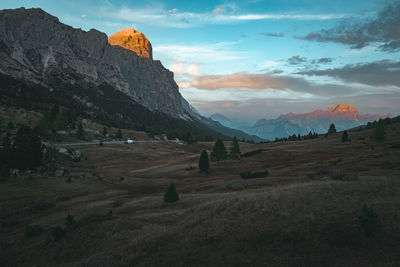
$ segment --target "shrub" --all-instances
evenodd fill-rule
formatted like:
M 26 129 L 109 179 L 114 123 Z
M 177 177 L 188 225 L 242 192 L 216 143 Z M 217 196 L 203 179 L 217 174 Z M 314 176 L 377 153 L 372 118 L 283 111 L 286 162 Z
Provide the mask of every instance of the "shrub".
M 107 212 L 107 216 L 111 217 L 113 214 L 112 210 L 110 210 Z
M 125 178 L 121 176 L 120 179 L 120 181 L 123 181 Z
M 43 231 L 43 228 L 39 225 L 28 225 L 25 230 L 25 237 L 29 238 L 32 237 L 40 235 Z
M 58 241 L 62 239 L 65 235 L 66 233 L 66 229 L 63 228 L 59 226 L 57 226 L 53 228 L 52 229 L 50 233 L 54 241 Z
M 203 171 L 208 173 L 209 167 L 209 160 L 207 151 L 203 149 L 200 156 L 198 164 L 200 171 Z
M 112 207 L 114 207 L 114 208 L 123 206 L 123 202 L 119 200 L 117 200 L 112 203 Z
M 69 214 L 68 215 L 66 218 L 66 225 L 69 226 L 74 225 L 75 223 L 75 221 L 74 216 L 73 216 Z
M 343 180 L 346 181 L 354 181 L 358 180 L 358 176 L 354 175 L 347 175 L 343 177 Z
M 391 148 L 400 149 L 400 144 L 393 144 L 391 147 Z
M 240 155 L 242 156 L 240 157 L 246 157 L 258 154 L 262 152 L 263 151 L 265 150 L 263 149 L 256 149 L 258 150 L 253 150 L 245 153 Z
M 344 178 L 345 176 L 344 174 L 344 170 L 340 168 L 334 168 L 329 171 L 330 176 L 334 179 L 340 179 L 340 180 Z
M 264 170 L 266 171 L 257 172 L 253 172 L 253 173 L 249 171 L 245 171 L 240 173 L 241 178 L 245 179 L 258 178 L 262 178 L 268 176 L 269 174 L 268 170 Z
M 375 238 L 377 233 L 379 229 L 378 218 L 378 214 L 370 207 L 365 204 L 364 205 L 358 218 L 360 228 L 364 235 L 368 238 Z
M 170 202 L 174 202 L 179 200 L 179 196 L 177 192 L 176 191 L 175 187 L 173 183 L 171 183 L 167 191 L 164 196 L 164 202 L 168 203 Z
M 185 168 L 185 170 L 190 171 L 190 170 L 194 170 L 195 168 L 192 166 L 188 166 L 190 167 Z

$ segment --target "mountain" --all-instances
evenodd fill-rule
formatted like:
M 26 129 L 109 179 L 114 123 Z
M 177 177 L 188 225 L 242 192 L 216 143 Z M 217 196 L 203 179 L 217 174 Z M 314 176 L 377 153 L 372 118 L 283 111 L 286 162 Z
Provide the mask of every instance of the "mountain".
M 178 87 L 173 78 L 173 73 L 163 67 L 160 61 L 138 56 L 136 52 L 126 49 L 117 45 L 110 45 L 106 34 L 93 29 L 87 32 L 60 23 L 58 19 L 40 9 L 20 9 L 0 11 L 0 49 L 1 57 L 0 68 L 1 72 L 19 80 L 23 80 L 31 84 L 39 84 L 49 88 L 50 92 L 54 91 L 60 84 L 64 85 L 85 86 L 89 85 L 99 86 L 103 84 L 108 84 L 125 94 L 136 102 L 152 110 L 160 111 L 176 118 L 185 117 L 185 112 L 181 103 L 181 97 Z
M 228 127 L 232 127 L 233 123 L 230 119 L 223 115 L 218 113 L 217 113 L 210 115 L 210 117 L 209 118 L 220 123 L 221 124 Z
M 162 66 L 160 61 L 152 59 L 152 48 L 148 39 L 142 34 L 133 29 L 125 29 L 109 37 L 105 34 L 94 29 L 87 32 L 80 29 L 75 29 L 62 23 L 55 17 L 38 8 L 26 9 L 0 10 L 0 100 L 2 104 L 21 106 L 45 110 L 50 105 L 57 104 L 74 111 L 81 117 L 87 117 L 100 122 L 106 121 L 117 127 L 127 127 L 159 133 L 163 132 L 176 137 L 189 136 L 223 138 L 236 135 L 236 131 L 222 126 L 216 127 L 194 109 L 181 95 L 172 72 Z M 250 135 L 242 133 L 249 138 L 245 138 L 250 140 Z
M 326 111 L 322 110 L 318 110 L 308 113 L 297 114 L 292 112 L 282 115 L 275 119 L 265 120 L 267 119 L 262 119 L 256 122 L 253 126 L 241 129 L 248 133 L 256 135 L 269 140 L 273 140 L 277 137 L 286 137 L 295 134 L 308 134 L 309 132 L 326 133 L 331 123 L 335 124 L 337 130 L 340 131 L 358 126 L 377 119 L 387 117 L 391 117 L 391 114 L 381 115 L 374 115 L 368 114 L 364 115 L 360 115 L 357 109 L 352 105 L 338 104 L 328 108 Z
M 152 54 L 152 48 L 151 44 L 144 34 L 137 31 L 137 30 L 130 28 L 126 28 L 108 37 L 108 42 L 112 45 L 119 46 L 132 51 L 136 53 L 137 55 L 141 57 L 153 59 Z

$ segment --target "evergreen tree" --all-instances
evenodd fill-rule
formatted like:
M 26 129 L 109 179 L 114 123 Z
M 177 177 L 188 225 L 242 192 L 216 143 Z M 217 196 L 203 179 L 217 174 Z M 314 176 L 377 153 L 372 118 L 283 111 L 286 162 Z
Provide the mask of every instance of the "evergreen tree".
M 116 138 L 122 139 L 123 137 L 122 138 L 122 133 L 121 129 L 118 129 L 116 136 Z
M 79 138 L 83 138 L 84 136 L 84 132 L 83 125 L 81 120 L 78 120 L 77 127 L 77 137 Z
M 54 128 L 57 130 L 64 130 L 66 127 L 67 120 L 67 116 L 66 112 L 61 110 L 58 114 L 54 123 Z
M 11 141 L 9 135 L 10 134 L 6 134 L 2 139 L 2 143 L 3 149 L 4 150 L 6 151 L 11 149 Z
M 41 162 L 42 156 L 42 145 L 40 137 L 37 130 L 26 126 L 22 126 L 17 132 L 13 146 L 13 149 L 15 154 L 15 158 L 13 164 L 17 168 L 22 170 L 29 169 L 39 166 Z
M 54 105 L 50 110 L 49 116 L 50 128 L 50 129 L 54 130 L 55 126 L 55 123 L 60 111 L 60 110 L 58 105 Z
M 200 170 L 200 171 L 204 171 L 208 173 L 209 167 L 209 160 L 207 151 L 204 149 L 203 149 L 200 156 L 198 165 Z
M 328 133 L 329 134 L 331 134 L 336 133 L 336 129 L 334 124 L 332 123 L 329 128 Z
M 235 136 L 232 141 L 232 146 L 230 148 L 230 156 L 233 158 L 239 158 L 241 153 L 240 151 L 240 147 L 237 139 L 236 136 Z
M 342 142 L 346 142 L 350 141 L 349 136 L 347 132 L 348 131 L 344 131 L 342 137 Z
M 12 121 L 9 121 L 8 126 L 7 124 L 7 128 L 11 130 L 14 129 L 14 125 Z
M 384 122 L 381 118 L 376 124 L 374 132 L 374 136 L 375 140 L 381 141 L 385 139 L 385 135 L 386 133 L 384 125 Z
M 39 122 L 37 126 L 43 134 L 47 133 L 51 128 L 50 116 L 48 112 L 46 111 L 43 115 Z
M 171 183 L 167 191 L 164 196 L 164 202 L 168 203 L 170 202 L 174 202 L 179 200 L 179 196 L 177 192 L 176 191 L 175 187 L 173 183 Z
M 218 139 L 215 144 L 212 151 L 210 157 L 211 155 L 211 160 L 216 161 L 222 160 L 226 158 L 227 156 L 227 152 L 223 142 L 221 139 Z
M 103 136 L 106 136 L 107 134 L 107 128 L 105 127 L 103 127 L 103 131 L 102 132 Z

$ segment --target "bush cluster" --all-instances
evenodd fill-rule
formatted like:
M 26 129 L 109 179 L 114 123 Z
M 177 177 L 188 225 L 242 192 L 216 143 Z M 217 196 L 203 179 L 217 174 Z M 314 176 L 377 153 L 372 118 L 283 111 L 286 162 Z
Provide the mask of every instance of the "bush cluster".
M 245 179 L 258 178 L 262 178 L 268 176 L 269 174 L 268 170 L 263 170 L 265 171 L 255 172 L 245 171 L 240 173 L 241 178 Z

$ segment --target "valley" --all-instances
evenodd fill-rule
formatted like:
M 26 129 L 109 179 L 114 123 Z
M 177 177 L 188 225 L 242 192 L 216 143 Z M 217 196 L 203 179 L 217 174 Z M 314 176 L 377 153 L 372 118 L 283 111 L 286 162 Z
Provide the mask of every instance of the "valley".
M 349 132 L 352 142 L 342 143 L 340 133 L 308 140 L 259 144 L 239 143 L 242 154 L 259 149 L 263 151 L 250 156 L 210 163 L 209 174 L 200 172 L 197 165 L 201 148 L 211 150 L 214 142 L 199 142 L 183 145 L 167 143 L 141 143 L 126 145 L 81 146 L 82 158 L 80 162 L 63 159 L 58 167 L 68 170 L 65 176 L 57 177 L 36 173 L 14 177 L 1 184 L 1 248 L 0 257 L 5 266 L 93 266 L 97 265 L 140 266 L 215 266 L 226 265 L 246 266 L 250 264 L 276 266 L 352 266 L 356 263 L 365 266 L 389 265 L 398 261 L 400 233 L 398 210 L 400 206 L 400 151 L 398 147 L 400 124 L 394 123 L 386 126 L 387 138 L 382 143 L 372 139 L 373 129 Z M 371 206 L 379 215 L 379 229 L 376 240 L 369 240 L 360 232 L 358 218 L 364 204 Z M 51 228 L 65 225 L 67 215 L 72 215 L 75 222 L 67 226 L 65 236 L 55 242 L 51 237 Z M 171 182 L 175 184 L 180 200 L 173 203 L 163 203 L 162 197 Z M 242 179 L 239 172 L 265 170 L 270 171 L 266 178 Z M 44 229 L 41 234 L 31 237 L 23 236 L 27 225 L 39 225 Z M 225 142 L 227 148 L 231 142 Z

